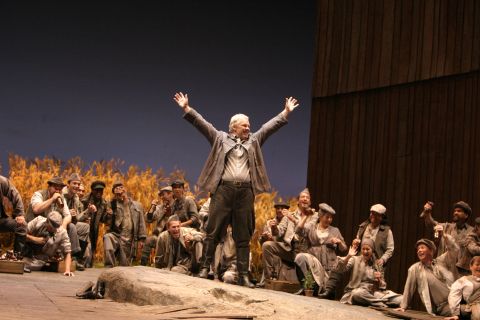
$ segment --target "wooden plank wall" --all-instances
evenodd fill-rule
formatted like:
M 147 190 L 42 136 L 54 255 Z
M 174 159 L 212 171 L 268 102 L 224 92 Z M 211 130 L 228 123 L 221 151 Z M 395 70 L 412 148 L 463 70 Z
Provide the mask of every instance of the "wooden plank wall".
M 475 0 L 318 0 L 317 49 L 313 89 L 313 97 L 320 97 L 387 86 L 477 70 L 480 65 L 480 2 Z
M 338 213 L 334 221 L 348 242 L 352 240 L 359 224 L 367 218 L 370 206 L 375 203 L 383 203 L 387 208 L 396 243 L 395 253 L 387 273 L 387 281 L 393 290 L 402 291 L 408 267 L 416 260 L 414 242 L 421 237 L 431 237 L 431 230 L 426 230 L 418 216 L 426 200 L 435 201 L 434 216 L 441 221 L 451 220 L 451 206 L 456 201 L 465 200 L 472 206 L 475 217 L 480 215 L 480 128 L 476 128 L 480 120 L 480 1 L 470 0 L 318 0 L 317 60 L 313 82 L 313 92 L 307 185 L 311 189 L 313 203 L 326 202 L 332 205 Z

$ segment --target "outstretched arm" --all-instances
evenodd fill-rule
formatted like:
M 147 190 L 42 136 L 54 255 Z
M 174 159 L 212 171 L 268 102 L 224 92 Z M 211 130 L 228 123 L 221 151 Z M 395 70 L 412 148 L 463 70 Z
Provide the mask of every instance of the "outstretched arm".
M 285 107 L 282 113 L 285 118 L 287 118 L 289 113 L 293 111 L 295 108 L 299 106 L 297 99 L 293 98 L 294 97 L 290 97 L 285 99 Z
M 181 92 L 177 92 L 174 96 L 174 101 L 182 108 L 185 113 L 187 113 L 191 110 L 190 109 L 188 98 L 188 95 Z

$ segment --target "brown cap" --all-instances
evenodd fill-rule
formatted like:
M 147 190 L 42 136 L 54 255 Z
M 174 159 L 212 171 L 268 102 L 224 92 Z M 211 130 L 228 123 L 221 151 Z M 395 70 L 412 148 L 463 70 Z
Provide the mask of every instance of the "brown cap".
M 62 216 L 59 212 L 55 211 L 53 211 L 48 214 L 47 219 L 48 223 L 56 229 L 57 229 L 61 226 L 62 222 L 63 221 Z
M 58 176 L 57 176 L 50 178 L 47 182 L 48 184 L 52 184 L 64 186 L 66 185 L 64 184 L 62 178 Z
M 112 186 L 112 193 L 114 193 L 115 188 L 120 186 L 124 186 L 123 182 L 119 181 L 116 181 Z
M 415 247 L 416 248 L 421 244 L 425 245 L 426 246 L 432 250 L 435 255 L 435 251 L 436 253 L 437 248 L 433 241 L 424 238 L 417 241 Z
M 182 180 L 180 179 L 176 179 L 178 180 L 174 180 L 171 184 L 171 187 L 178 186 L 179 186 L 183 187 L 185 184 L 186 183 Z
M 454 210 L 455 208 L 459 208 L 461 209 L 469 216 L 471 216 L 472 212 L 472 210 L 468 203 L 467 203 L 463 201 L 460 201 L 456 203 L 453 205 Z
M 81 183 L 81 178 L 79 174 L 77 173 L 72 173 L 69 177 L 67 181 L 69 184 L 72 181 L 80 181 Z

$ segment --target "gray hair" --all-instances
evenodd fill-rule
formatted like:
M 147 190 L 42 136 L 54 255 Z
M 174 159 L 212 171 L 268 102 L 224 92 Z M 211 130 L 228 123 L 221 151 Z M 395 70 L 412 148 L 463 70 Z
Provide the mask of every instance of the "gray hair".
M 235 114 L 235 115 L 231 117 L 229 125 L 229 132 L 233 132 L 234 130 L 234 126 L 241 120 L 245 120 L 249 121 L 249 117 L 244 114 Z

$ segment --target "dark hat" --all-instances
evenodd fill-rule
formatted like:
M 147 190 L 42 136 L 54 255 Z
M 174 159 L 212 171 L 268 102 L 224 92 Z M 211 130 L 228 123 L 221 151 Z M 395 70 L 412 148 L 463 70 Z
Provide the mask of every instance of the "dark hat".
M 48 184 L 52 184 L 64 186 L 66 185 L 64 184 L 61 177 L 57 176 L 56 176 L 54 177 L 53 177 L 47 181 Z
M 72 181 L 81 181 L 81 178 L 79 174 L 77 173 L 72 173 L 69 177 L 67 181 L 69 184 Z
M 114 193 L 115 188 L 119 186 L 123 186 L 124 185 L 123 182 L 119 181 L 116 181 L 112 186 L 112 193 Z
M 284 203 L 275 203 L 274 206 L 274 208 L 283 208 L 288 209 L 291 207 L 288 204 Z
M 333 215 L 337 214 L 336 213 L 334 209 L 329 205 L 325 203 L 321 203 L 320 205 L 319 203 L 319 210 L 323 211 L 324 212 L 329 213 Z
M 436 246 L 433 241 L 424 238 L 417 241 L 415 247 L 416 248 L 421 244 L 425 245 L 433 251 L 433 253 L 435 253 L 437 249 Z
M 162 188 L 161 188 L 158 193 L 159 194 L 163 193 L 164 192 L 171 192 L 173 191 L 171 186 L 166 186 Z
M 98 189 L 103 189 L 107 186 L 106 185 L 103 181 L 99 180 L 97 180 L 91 183 L 91 190 Z
M 178 180 L 174 180 L 171 184 L 171 187 L 177 186 L 181 186 L 183 187 L 185 183 L 183 180 L 177 179 Z
M 468 203 L 467 203 L 463 201 L 460 201 L 456 203 L 453 205 L 454 210 L 455 208 L 459 208 L 462 209 L 469 217 L 472 213 L 472 210 Z
M 53 211 L 48 214 L 47 219 L 48 223 L 54 227 L 56 229 L 57 229 L 61 226 L 62 222 L 62 216 L 59 212 L 55 211 Z

